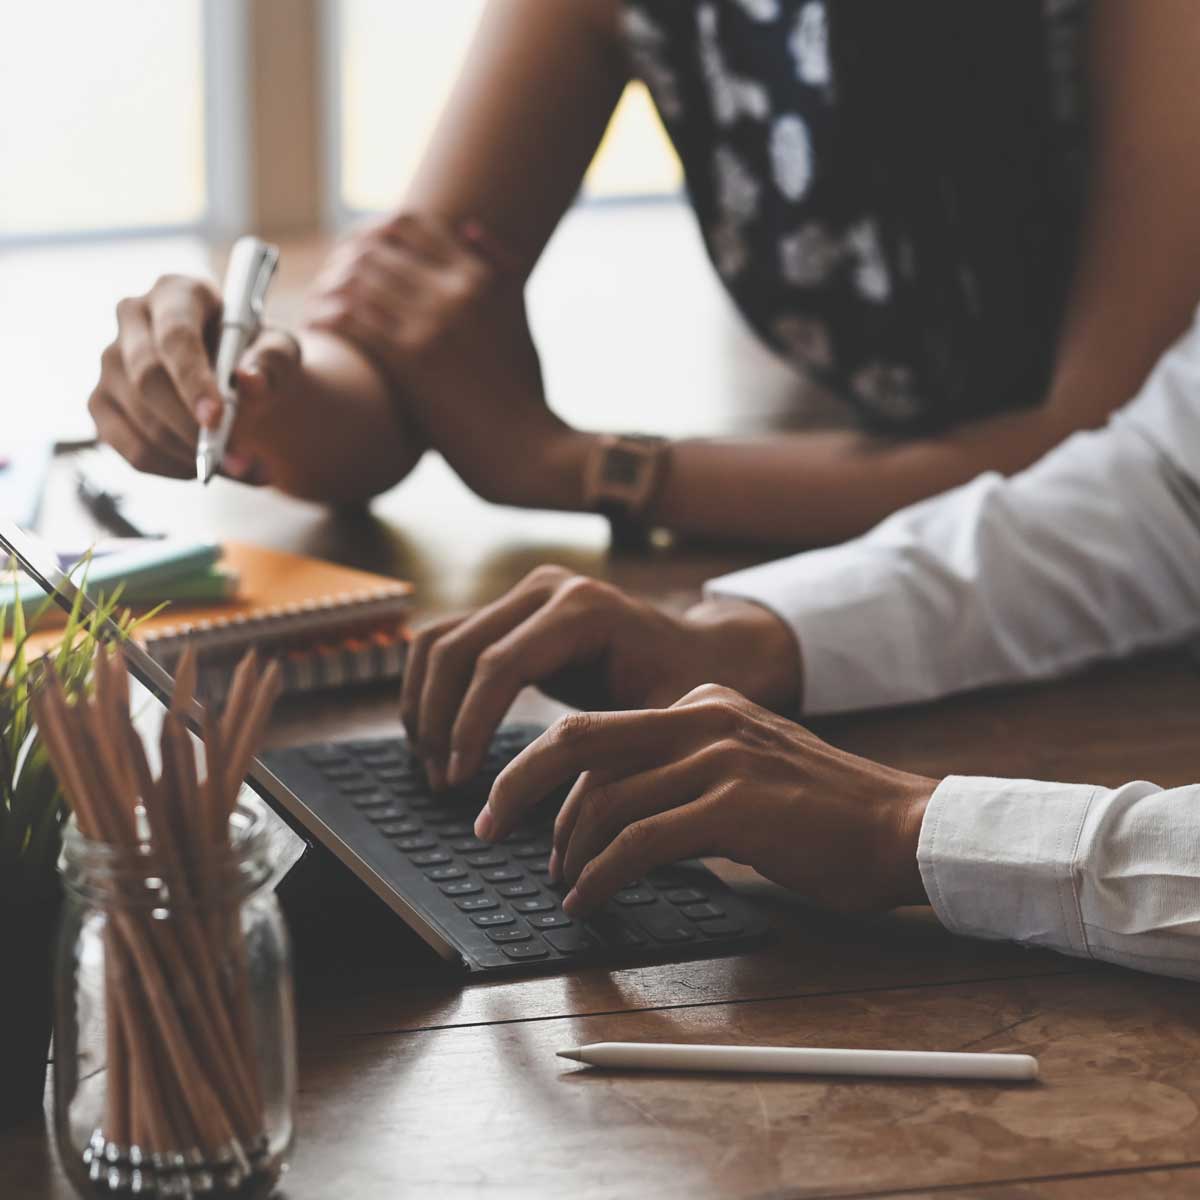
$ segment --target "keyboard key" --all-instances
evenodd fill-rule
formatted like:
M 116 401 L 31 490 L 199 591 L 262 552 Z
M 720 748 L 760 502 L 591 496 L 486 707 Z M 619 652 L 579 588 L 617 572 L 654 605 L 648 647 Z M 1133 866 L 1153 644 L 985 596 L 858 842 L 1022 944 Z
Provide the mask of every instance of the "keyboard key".
M 506 956 L 514 960 L 520 961 L 540 959 L 548 957 L 549 953 L 546 947 L 533 942 L 513 945 L 503 945 L 502 949 Z
M 738 922 L 728 917 L 705 921 L 701 926 L 702 931 L 710 936 L 732 936 L 742 933 L 744 927 Z
M 380 778 L 396 795 L 402 798 L 415 797 L 427 798 L 429 794 L 429 788 L 418 780 L 390 780 L 385 777 L 384 773 L 380 771 Z
M 541 858 L 524 862 L 523 866 L 525 870 L 532 874 L 539 875 L 548 875 L 549 871 L 549 861 L 548 857 L 544 856 Z
M 480 912 L 498 908 L 498 901 L 488 896 L 474 896 L 469 898 L 456 901 L 457 908 L 465 912 Z
M 725 917 L 725 911 L 712 903 L 688 904 L 681 910 L 691 919 L 697 921 L 708 921 Z
M 497 944 L 529 941 L 532 936 L 528 931 L 519 928 L 488 930 L 488 937 Z
M 427 824 L 436 828 L 442 837 L 457 836 L 456 831 L 461 829 L 462 823 L 458 818 L 457 814 L 436 808 L 432 808 L 423 815 Z
M 420 833 L 404 838 L 396 838 L 396 850 L 401 850 L 405 853 L 416 850 L 432 850 L 438 844 L 437 840 L 426 833 Z
M 386 793 L 377 789 L 366 793 L 350 795 L 353 806 L 361 810 L 368 810 L 395 803 L 395 798 Z
M 469 855 L 465 861 L 473 868 L 482 868 L 502 866 L 508 862 L 503 854 L 493 851 Z
M 449 838 L 466 838 L 472 834 L 473 823 L 458 819 L 456 814 L 455 819 L 448 822 L 442 822 L 439 826 L 439 832 L 441 836 Z
M 597 942 L 578 926 L 572 926 L 565 928 L 555 928 L 544 931 L 543 937 L 562 954 L 572 954 L 584 952 L 595 948 Z
M 436 849 L 410 855 L 410 861 L 415 865 L 420 867 L 435 866 L 446 864 L 452 862 L 452 857 L 447 851 Z
M 692 940 L 696 935 L 694 930 L 681 918 L 672 913 L 648 914 L 640 920 L 641 927 L 656 941 L 667 943 L 674 943 Z
M 542 913 L 551 911 L 557 907 L 557 901 L 552 897 L 538 896 L 533 898 L 520 900 L 512 905 L 515 910 L 522 913 Z
M 357 780 L 366 778 L 362 768 L 348 759 L 338 764 L 325 767 L 322 773 L 329 779 L 337 782 Z
M 536 895 L 538 891 L 537 885 L 527 882 L 519 882 L 501 885 L 496 889 L 499 895 L 511 899 Z
M 614 899 L 617 904 L 624 906 L 635 906 L 650 905 L 656 903 L 657 897 L 654 893 L 646 889 L 631 889 L 615 893 Z
M 489 849 L 489 844 L 473 837 L 466 837 L 450 842 L 450 848 L 459 853 L 467 853 L 482 852 Z M 449 836 L 443 828 L 438 831 L 443 836 Z
M 471 918 L 474 924 L 485 928 L 507 926 L 515 923 L 515 918 L 510 914 L 503 912 L 485 912 Z
M 408 836 L 404 836 L 395 840 L 395 844 L 400 851 L 411 852 L 433 849 L 438 845 L 436 839 L 426 834 L 419 834 Z
M 441 885 L 441 891 L 446 895 L 453 897 L 473 896 L 483 892 L 483 886 L 471 878 Z
M 417 820 L 407 819 L 409 820 L 393 820 L 380 823 L 379 828 L 381 832 L 389 837 L 401 838 L 420 833 L 422 826 Z
M 365 811 L 364 815 L 375 824 L 380 825 L 385 822 L 403 819 L 409 815 L 404 809 L 395 804 L 390 803 L 382 806 L 375 806 Z
M 491 883 L 500 883 L 522 879 L 522 872 L 518 869 L 507 866 L 481 871 L 481 878 L 485 881 Z
M 360 779 L 350 779 L 339 782 L 339 790 L 342 794 L 351 796 L 377 792 L 380 790 L 377 782 L 365 776 Z
M 427 872 L 427 877 L 436 882 L 467 878 L 467 872 L 464 868 L 454 865 L 437 867 Z
M 318 766 L 330 766 L 343 763 L 347 761 L 346 755 L 340 748 L 326 744 L 317 744 L 302 748 L 301 753 L 308 762 Z
M 665 899 L 678 906 L 696 904 L 707 899 L 704 893 L 692 888 L 671 889 L 663 893 Z
M 513 857 L 521 860 L 538 858 L 546 856 L 551 848 L 549 841 L 544 838 L 540 838 L 529 844 L 518 846 L 512 850 Z
M 358 757 L 376 769 L 396 767 L 401 767 L 404 762 L 402 755 L 394 746 L 382 745 L 370 751 L 363 751 Z
M 418 782 L 417 773 L 409 766 L 398 765 L 376 767 L 376 773 L 380 779 L 390 783 L 401 783 Z
M 528 917 L 529 923 L 534 927 L 541 930 L 552 928 L 566 927 L 572 925 L 572 919 L 562 912 L 546 912 Z M 513 906 L 519 908 L 520 902 Z

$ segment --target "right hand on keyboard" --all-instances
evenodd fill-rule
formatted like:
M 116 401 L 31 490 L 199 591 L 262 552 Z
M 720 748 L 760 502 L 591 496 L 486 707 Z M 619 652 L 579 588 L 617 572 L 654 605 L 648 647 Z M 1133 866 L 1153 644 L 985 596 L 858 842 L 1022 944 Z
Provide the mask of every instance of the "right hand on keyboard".
M 221 418 L 221 400 L 210 360 L 221 312 L 221 298 L 207 281 L 175 275 L 162 276 L 145 295 L 123 299 L 117 306 L 118 335 L 102 354 L 100 378 L 88 402 L 100 439 L 112 446 L 139 470 L 179 478 L 194 478 L 199 424 L 215 428 Z M 240 405 L 223 471 L 247 482 L 262 482 L 270 468 L 262 452 L 269 452 L 272 440 L 267 434 L 278 404 L 293 390 L 300 371 L 299 345 L 293 337 L 276 330 L 267 330 L 250 346 L 236 373 Z
M 535 683 L 560 700 L 580 707 L 630 709 L 667 706 L 701 683 L 722 682 L 769 706 L 794 707 L 800 692 L 800 662 L 791 629 L 762 606 L 738 600 L 707 601 L 681 617 L 669 615 L 606 584 L 554 566 L 539 567 L 502 598 L 468 617 L 440 621 L 418 633 L 410 646 L 400 712 L 410 739 L 423 758 L 433 787 L 464 782 L 478 770 L 495 731 L 522 687 Z

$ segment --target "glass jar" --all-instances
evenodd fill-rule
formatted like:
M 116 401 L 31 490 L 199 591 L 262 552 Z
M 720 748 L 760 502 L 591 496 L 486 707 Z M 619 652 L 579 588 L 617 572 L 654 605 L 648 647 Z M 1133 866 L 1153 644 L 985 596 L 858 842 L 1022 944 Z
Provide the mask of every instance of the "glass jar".
M 285 1167 L 293 1139 L 296 1067 L 292 981 L 287 934 L 273 889 L 266 815 L 261 802 L 245 793 L 231 815 L 229 844 L 207 850 L 202 860 L 189 848 L 170 863 L 146 844 L 130 849 L 86 840 L 72 820 L 65 829 L 60 868 L 66 888 L 57 956 L 54 1077 L 56 1139 L 62 1164 L 82 1196 L 125 1194 L 166 1197 L 270 1195 Z

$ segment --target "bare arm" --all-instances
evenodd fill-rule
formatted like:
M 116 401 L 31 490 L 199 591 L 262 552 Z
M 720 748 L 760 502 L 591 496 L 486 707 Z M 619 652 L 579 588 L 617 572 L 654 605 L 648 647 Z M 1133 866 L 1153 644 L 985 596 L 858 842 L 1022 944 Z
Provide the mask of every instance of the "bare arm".
M 1096 131 L 1095 163 L 1086 228 L 1051 385 L 1043 403 L 1032 409 L 971 423 L 940 437 L 894 443 L 850 432 L 793 435 L 746 443 L 681 443 L 673 449 L 671 471 L 653 516 L 679 532 L 796 544 L 833 543 L 858 534 L 900 507 L 968 480 L 985 469 L 1013 473 L 1030 464 L 1074 430 L 1096 426 L 1133 395 L 1166 347 L 1185 329 L 1200 293 L 1200 91 L 1194 84 L 1200 65 L 1200 21 L 1190 0 L 1134 5 L 1115 0 L 1099 0 L 1095 11 L 1092 57 Z

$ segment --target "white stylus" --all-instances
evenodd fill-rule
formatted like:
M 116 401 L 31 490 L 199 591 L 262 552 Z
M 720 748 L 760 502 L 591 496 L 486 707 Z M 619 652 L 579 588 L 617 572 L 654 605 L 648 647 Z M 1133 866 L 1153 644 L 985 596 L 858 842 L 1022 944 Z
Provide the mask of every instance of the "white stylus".
M 278 248 L 253 237 L 243 237 L 236 242 L 231 251 L 224 284 L 222 321 L 214 370 L 223 403 L 221 420 L 216 429 L 201 427 L 199 435 L 196 458 L 197 479 L 208 484 L 221 464 L 237 412 L 238 400 L 234 376 L 239 360 L 261 330 L 265 297 L 279 258 Z
M 599 1067 L 647 1070 L 798 1074 L 1000 1080 L 1034 1080 L 1038 1074 L 1038 1059 L 1024 1054 L 1006 1054 L 676 1044 L 605 1042 L 559 1051 L 557 1056 Z

